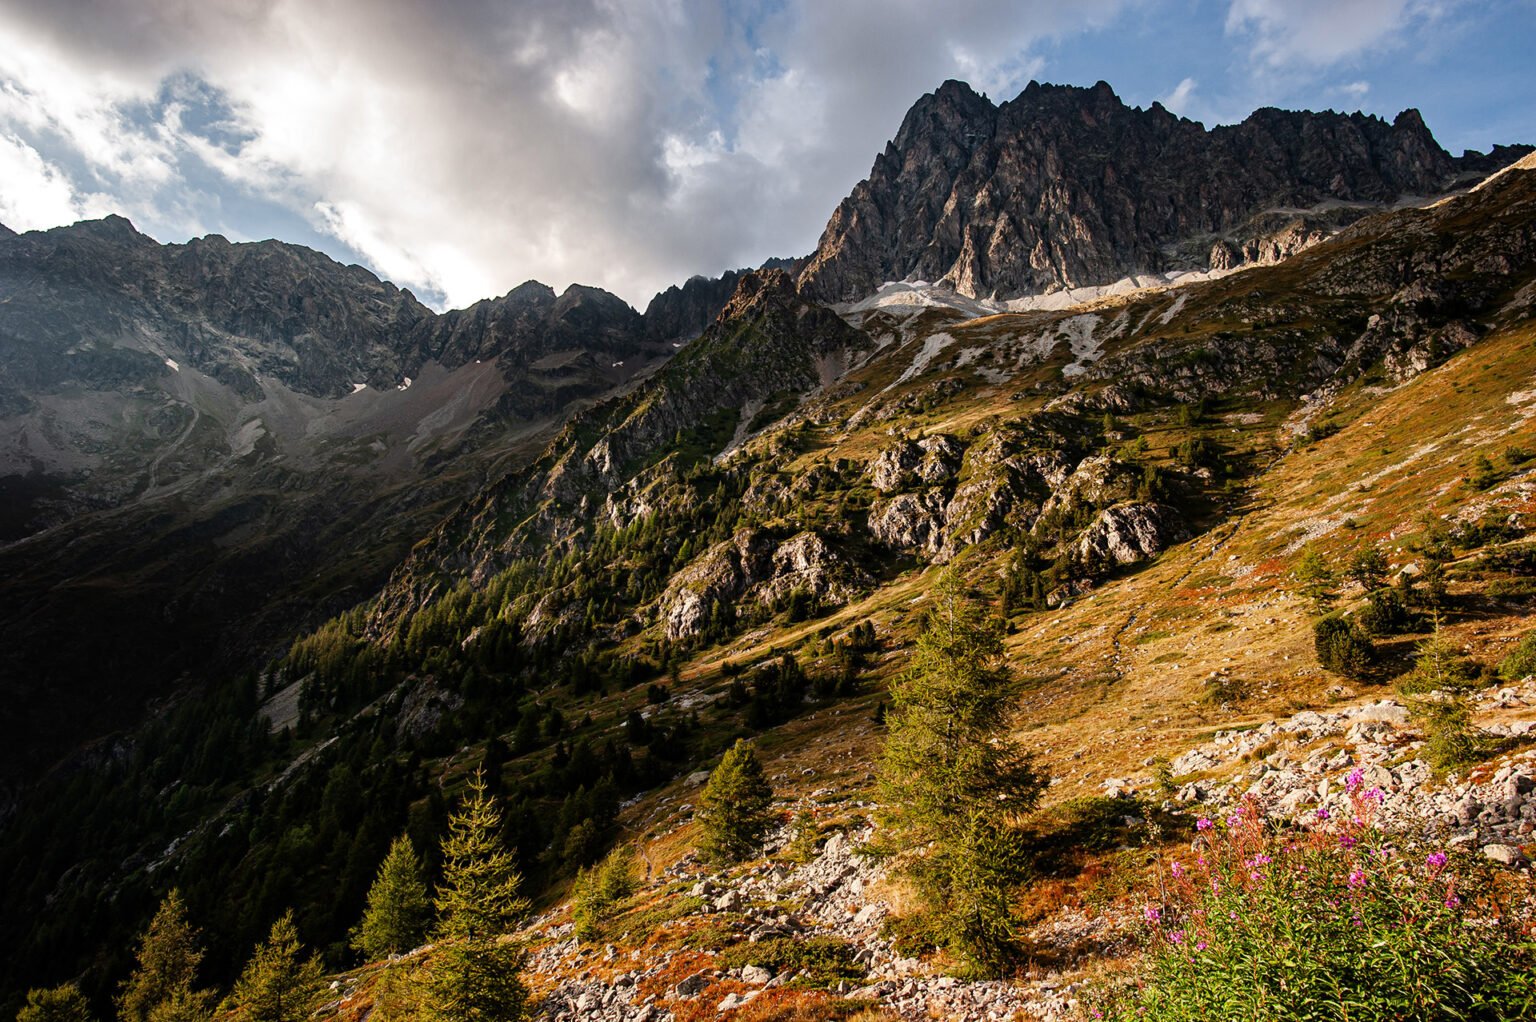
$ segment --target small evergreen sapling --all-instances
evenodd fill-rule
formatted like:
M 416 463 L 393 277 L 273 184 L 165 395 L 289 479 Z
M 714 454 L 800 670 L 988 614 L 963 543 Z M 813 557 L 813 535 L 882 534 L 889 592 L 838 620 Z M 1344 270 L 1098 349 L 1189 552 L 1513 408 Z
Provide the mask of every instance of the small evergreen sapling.
M 119 1022 L 200 1022 L 210 1015 L 216 998 L 212 991 L 193 989 L 204 952 L 199 945 L 199 933 L 189 920 L 179 891 L 173 889 L 165 897 L 139 943 L 136 966 L 121 988 L 116 1004 Z
M 760 849 L 764 836 L 774 821 L 771 806 L 774 795 L 751 745 L 739 739 L 711 774 L 702 796 L 697 814 L 700 831 L 697 847 L 702 858 L 721 864 L 744 861 Z
M 313 1011 L 319 996 L 323 973 L 316 957 L 301 958 L 302 948 L 291 909 L 274 923 L 266 940 L 258 946 L 239 977 L 227 1003 L 233 1017 L 241 1022 L 303 1022 Z
M 580 872 L 574 885 L 573 914 L 576 936 L 583 941 L 595 940 L 601 935 L 603 922 L 612 916 L 618 904 L 634 893 L 638 886 L 635 852 L 631 845 L 623 845 L 613 848 L 601 862 Z
M 403 835 L 394 841 L 369 892 L 365 914 L 352 939 L 352 947 L 371 960 L 377 960 L 415 948 L 423 941 L 431 914 L 431 907 L 422 873 L 422 866 L 409 837 Z

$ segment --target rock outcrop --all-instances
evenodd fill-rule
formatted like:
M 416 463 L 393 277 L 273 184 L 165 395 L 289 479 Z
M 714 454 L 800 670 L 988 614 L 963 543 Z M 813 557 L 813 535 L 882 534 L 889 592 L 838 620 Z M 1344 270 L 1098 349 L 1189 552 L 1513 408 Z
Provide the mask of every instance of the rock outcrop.
M 1075 548 L 1080 558 L 1105 564 L 1126 565 L 1137 563 L 1154 557 L 1169 546 L 1188 537 L 1188 529 L 1181 517 L 1169 507 L 1155 503 L 1126 503 L 1102 510 L 1076 541 Z
M 673 577 L 661 599 L 659 610 L 666 637 L 674 641 L 699 635 L 722 608 L 734 616 L 739 605 L 774 610 L 798 592 L 823 607 L 841 606 L 871 584 L 872 578 L 817 532 L 801 532 L 779 543 L 760 530 L 744 529 L 727 541 L 715 545 Z

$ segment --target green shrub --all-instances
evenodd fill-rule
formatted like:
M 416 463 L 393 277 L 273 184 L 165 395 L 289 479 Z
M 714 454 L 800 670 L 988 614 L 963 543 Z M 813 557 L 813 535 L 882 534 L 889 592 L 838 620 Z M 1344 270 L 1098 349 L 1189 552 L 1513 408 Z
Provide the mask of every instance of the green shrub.
M 1187 858 L 1167 864 L 1167 887 L 1145 908 L 1147 956 L 1140 988 L 1107 998 L 1095 1017 L 1173 1022 L 1345 1020 L 1513 1020 L 1531 1018 L 1536 1008 L 1536 950 L 1500 905 L 1470 895 L 1460 863 L 1445 852 L 1411 853 L 1373 827 L 1381 792 L 1363 791 L 1358 770 L 1348 780 L 1352 809 L 1303 832 L 1277 828 L 1249 801 L 1223 825 L 1201 819 L 1202 839 Z
M 583 941 L 594 941 L 603 935 L 603 923 L 612 916 L 620 902 L 634 894 L 638 887 L 635 853 L 630 845 L 622 845 L 614 848 L 600 863 L 579 872 L 574 887 L 573 918 L 576 936 Z
M 1359 551 L 1352 560 L 1348 572 L 1350 578 L 1360 584 L 1365 591 L 1370 592 L 1380 589 L 1384 583 L 1388 565 L 1385 557 L 1378 548 L 1372 546 Z
M 1498 473 L 1491 461 L 1486 455 L 1479 454 L 1475 457 L 1472 468 L 1466 480 L 1471 488 L 1478 491 L 1486 490 L 1493 486 L 1499 479 Z
M 1424 753 L 1426 759 L 1439 771 L 1459 769 L 1483 758 L 1484 746 L 1481 733 L 1472 726 L 1470 711 L 1465 697 L 1458 695 L 1443 695 L 1438 698 L 1423 698 L 1410 700 L 1410 712 L 1424 733 L 1425 739 Z
M 1536 544 L 1528 543 L 1520 543 L 1490 550 L 1480 559 L 1480 567 L 1517 576 L 1536 576 Z
M 1490 598 L 1516 600 L 1528 600 L 1536 596 L 1536 579 L 1518 578 L 1514 579 L 1498 579 L 1488 583 L 1487 594 Z
M 1412 630 L 1416 623 L 1416 618 L 1398 590 L 1391 588 L 1378 588 L 1367 595 L 1367 605 L 1355 614 L 1355 619 L 1359 626 L 1372 636 L 1381 637 L 1405 633 Z
M 1532 674 L 1536 674 L 1536 629 L 1525 635 L 1513 650 L 1502 659 L 1498 666 L 1498 674 L 1506 680 L 1515 681 Z
M 1375 655 L 1374 647 L 1369 638 L 1352 621 L 1337 615 L 1331 615 L 1318 620 L 1314 627 L 1314 646 L 1319 663 L 1326 669 L 1350 678 L 1359 678 L 1369 671 Z
M 741 943 L 725 949 L 719 956 L 720 967 L 727 969 L 737 969 L 750 965 L 771 969 L 776 975 L 804 973 L 795 983 L 799 985 L 818 987 L 830 986 L 842 980 L 855 980 L 863 977 L 866 971 L 854 961 L 855 949 L 849 942 L 836 937 L 818 936 L 806 938 L 770 938 L 754 943 Z

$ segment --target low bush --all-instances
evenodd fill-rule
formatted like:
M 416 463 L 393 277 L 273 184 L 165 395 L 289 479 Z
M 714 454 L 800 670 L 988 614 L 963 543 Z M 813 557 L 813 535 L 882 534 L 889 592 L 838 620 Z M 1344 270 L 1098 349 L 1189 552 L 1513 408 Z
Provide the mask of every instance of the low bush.
M 573 916 L 576 937 L 583 941 L 593 941 L 602 936 L 604 922 L 614 914 L 620 902 L 634 894 L 638 887 L 635 853 L 630 845 L 622 845 L 613 849 L 600 863 L 580 872 L 575 882 Z
M 1326 669 L 1350 678 L 1360 678 L 1368 672 L 1374 660 L 1375 650 L 1370 640 L 1353 621 L 1337 615 L 1330 615 L 1317 621 L 1314 627 L 1314 646 L 1319 663 Z
M 1515 681 L 1536 673 L 1536 629 L 1527 633 L 1510 653 L 1501 660 L 1498 666 L 1498 674 L 1506 680 Z
M 770 938 L 754 943 L 737 944 L 720 953 L 719 962 L 722 968 L 734 969 L 752 965 L 769 969 L 777 975 L 784 974 L 794 977 L 791 982 L 800 985 L 819 987 L 831 986 L 842 980 L 855 980 L 863 977 L 866 971 L 854 961 L 855 949 L 848 941 L 833 937 L 820 936 L 805 938 Z
M 1418 621 L 1398 590 L 1391 588 L 1379 588 L 1369 593 L 1366 606 L 1358 611 L 1355 616 L 1359 626 L 1372 636 L 1384 637 L 1412 631 Z
M 1253 800 L 1246 803 L 1223 824 L 1203 819 L 1188 857 L 1167 863 L 1164 891 L 1143 909 L 1147 924 L 1145 970 L 1136 988 L 1109 996 L 1090 1012 L 1097 1019 L 1211 1022 L 1224 1019 L 1303 1020 L 1528 1020 L 1536 1011 L 1536 949 L 1490 892 L 1473 896 L 1460 860 L 1444 850 L 1411 853 L 1373 826 L 1382 793 L 1363 790 L 1358 770 L 1349 778 L 1350 810 L 1331 820 L 1320 810 L 1316 827 L 1306 830 L 1286 829 L 1267 819 Z

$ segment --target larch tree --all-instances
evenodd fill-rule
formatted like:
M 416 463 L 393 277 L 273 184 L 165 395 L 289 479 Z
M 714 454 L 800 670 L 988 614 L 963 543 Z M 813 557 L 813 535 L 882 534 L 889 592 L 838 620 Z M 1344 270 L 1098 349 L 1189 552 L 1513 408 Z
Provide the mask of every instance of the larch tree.
M 1001 972 L 1015 951 L 1012 891 L 1025 875 L 1029 858 L 1016 819 L 1037 805 L 1046 783 L 1009 730 L 1009 677 L 1003 653 L 1001 623 L 968 593 L 955 567 L 944 570 L 933 590 L 934 602 L 920 633 L 908 669 L 891 687 L 891 704 L 886 715 L 887 737 L 878 769 L 886 844 L 895 853 L 905 853 L 906 870 L 925 902 L 936 940 L 961 956 L 974 973 Z
M 715 863 L 741 862 L 760 850 L 765 834 L 774 822 L 771 806 L 774 794 L 751 745 L 744 740 L 738 739 L 709 777 L 696 816 L 700 829 L 697 848 L 702 858 Z
M 92 1014 L 88 1002 L 75 983 L 67 983 L 56 987 L 28 990 L 25 1005 L 16 1014 L 16 1022 L 92 1022 Z
M 163 900 L 149 926 L 140 939 L 136 955 L 136 966 L 121 988 L 116 1003 L 119 1022 L 200 1022 L 211 1014 L 216 997 L 211 990 L 197 990 L 194 985 L 204 953 L 199 944 L 199 933 L 189 920 L 179 891 L 172 889 Z
M 431 916 L 431 905 L 422 873 L 422 864 L 408 835 L 402 835 L 393 842 L 369 892 L 364 916 L 351 941 L 352 947 L 370 960 L 381 959 L 410 950 L 423 942 Z
M 522 880 L 513 856 L 500 839 L 502 817 L 489 793 L 483 776 L 478 773 L 469 781 L 469 792 L 449 821 L 449 831 L 442 843 L 443 879 L 435 898 L 438 920 L 434 935 L 438 945 L 425 970 L 425 1015 L 436 1022 L 517 1022 L 527 1016 L 528 991 L 518 975 L 524 955 L 521 946 L 509 936 L 525 915 L 529 904 L 519 893 Z
M 302 1022 L 312 1013 L 320 992 L 323 973 L 318 959 L 312 956 L 305 958 L 291 909 L 274 923 L 266 940 L 258 945 L 235 985 L 227 1003 L 234 1017 L 244 1022 Z

